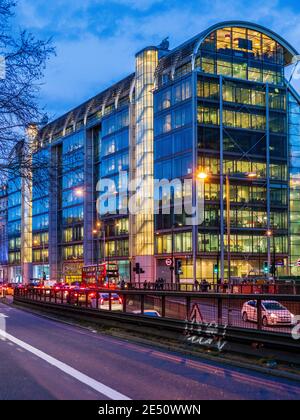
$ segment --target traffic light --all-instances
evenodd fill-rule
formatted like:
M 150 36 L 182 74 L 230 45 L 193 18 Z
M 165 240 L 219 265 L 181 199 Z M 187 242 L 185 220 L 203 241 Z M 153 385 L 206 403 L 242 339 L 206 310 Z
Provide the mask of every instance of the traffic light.
M 214 267 L 214 274 L 218 274 L 219 273 L 219 269 L 218 264 L 215 264 Z
M 138 274 L 140 270 L 140 263 L 136 263 L 134 269 L 133 267 L 133 271 L 137 273 Z
M 181 275 L 183 274 L 182 267 L 182 260 L 176 260 L 176 275 Z
M 270 269 L 270 274 L 273 276 L 277 275 L 276 274 L 276 263 L 273 262 Z
M 140 263 L 136 263 L 134 268 L 133 269 L 134 272 L 139 275 L 142 274 L 146 273 L 145 272 L 140 265 Z
M 269 267 L 268 262 L 264 262 L 263 269 L 264 273 L 267 274 L 269 273 Z

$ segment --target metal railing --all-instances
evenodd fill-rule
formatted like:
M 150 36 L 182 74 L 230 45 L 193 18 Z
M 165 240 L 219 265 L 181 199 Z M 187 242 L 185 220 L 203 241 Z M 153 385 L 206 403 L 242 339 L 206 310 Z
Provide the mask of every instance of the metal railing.
M 272 295 L 281 294 L 300 295 L 300 283 L 276 283 L 266 284 L 244 283 L 238 285 L 218 284 L 213 284 L 209 283 L 205 284 L 200 283 L 196 285 L 189 283 L 160 283 L 146 282 L 144 283 L 132 283 L 128 284 L 128 288 L 132 290 L 152 290 L 156 291 L 161 290 L 161 291 L 188 292 L 215 293 L 247 294 L 268 294 Z
M 189 292 L 176 292 L 144 290 L 95 290 L 45 289 L 23 288 L 15 290 L 14 298 L 16 302 L 22 302 L 43 307 L 59 312 L 75 313 L 79 316 L 87 316 L 118 320 L 122 322 L 130 322 L 134 324 L 158 327 L 160 330 L 171 329 L 182 333 L 193 324 L 218 326 L 221 335 L 226 329 L 226 334 L 236 340 L 249 341 L 262 341 L 284 347 L 289 346 L 300 350 L 300 335 L 298 340 L 292 338 L 292 331 L 294 327 L 289 320 L 289 314 L 300 315 L 300 296 L 284 295 L 250 295 Z M 268 301 L 275 301 L 284 306 L 287 310 L 282 312 L 283 318 L 271 313 L 266 313 L 264 304 Z M 255 311 L 251 313 L 249 302 L 254 302 L 256 306 Z

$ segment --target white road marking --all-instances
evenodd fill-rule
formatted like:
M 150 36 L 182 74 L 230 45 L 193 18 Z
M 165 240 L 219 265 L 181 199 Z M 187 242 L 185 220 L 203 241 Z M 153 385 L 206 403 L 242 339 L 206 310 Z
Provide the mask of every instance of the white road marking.
M 66 364 L 39 350 L 0 329 L 0 337 L 9 341 L 24 349 L 50 364 L 63 372 L 68 375 L 76 379 L 80 382 L 86 385 L 95 390 L 101 394 L 113 400 L 130 400 L 130 398 L 103 384 L 86 375 Z
M 5 334 L 6 328 L 6 318 L 8 318 L 7 316 L 1 313 L 0 314 L 0 330 L 4 332 L 2 333 Z M 5 337 L 1 336 L 0 335 L 1 340 L 5 340 Z

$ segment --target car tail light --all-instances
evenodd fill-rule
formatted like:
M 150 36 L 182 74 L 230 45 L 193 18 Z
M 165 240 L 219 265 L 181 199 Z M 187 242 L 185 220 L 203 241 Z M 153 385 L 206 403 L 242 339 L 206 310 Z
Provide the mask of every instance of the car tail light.
M 95 298 L 95 293 L 93 293 L 91 294 L 90 295 L 91 298 Z
M 118 299 L 120 304 L 124 303 L 123 302 L 122 298 L 120 296 L 119 299 Z
M 78 293 L 75 293 L 74 296 L 77 297 L 78 297 Z

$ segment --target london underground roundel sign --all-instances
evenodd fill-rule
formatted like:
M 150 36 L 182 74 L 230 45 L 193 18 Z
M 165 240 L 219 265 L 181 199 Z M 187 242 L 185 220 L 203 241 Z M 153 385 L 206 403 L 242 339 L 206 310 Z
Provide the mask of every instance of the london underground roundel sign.
M 172 259 L 168 258 L 167 260 L 166 258 L 166 264 L 168 267 L 172 266 Z

